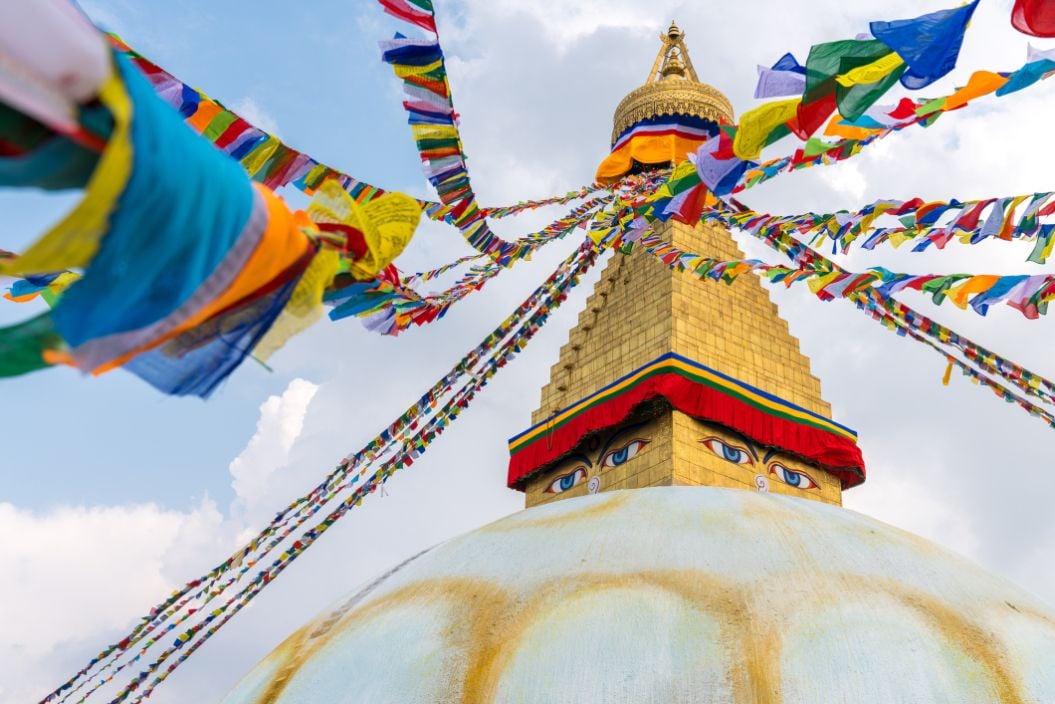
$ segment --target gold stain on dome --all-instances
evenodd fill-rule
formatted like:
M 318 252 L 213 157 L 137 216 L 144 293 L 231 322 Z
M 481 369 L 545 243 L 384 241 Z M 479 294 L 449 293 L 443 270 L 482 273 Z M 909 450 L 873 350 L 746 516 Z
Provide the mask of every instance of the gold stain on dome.
M 672 21 L 670 28 L 659 36 L 662 44 L 645 84 L 629 93 L 617 106 L 614 117 L 612 144 L 629 127 L 642 120 L 659 116 L 680 114 L 693 116 L 718 122 L 732 122 L 734 115 L 731 103 L 720 91 L 700 81 L 694 68 L 685 41 L 685 33 Z

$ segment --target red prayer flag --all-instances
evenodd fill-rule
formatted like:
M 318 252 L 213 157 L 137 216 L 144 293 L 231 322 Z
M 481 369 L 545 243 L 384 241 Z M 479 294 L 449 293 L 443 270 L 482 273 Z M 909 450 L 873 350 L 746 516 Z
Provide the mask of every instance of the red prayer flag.
M 915 102 L 908 98 L 902 98 L 895 109 L 887 114 L 896 120 L 905 120 L 916 116 L 916 110 L 917 106 Z
M 1021 32 L 1032 36 L 1043 37 L 1055 37 L 1055 0 L 1016 0 L 1012 12 L 1011 21 L 1014 28 Z
M 810 103 L 799 104 L 796 117 L 786 124 L 794 134 L 804 141 L 809 139 L 819 128 L 825 124 L 838 107 L 836 93 L 832 92 L 819 99 Z
M 977 228 L 982 212 L 996 199 L 988 199 L 978 203 L 953 223 L 953 229 L 970 230 Z
M 426 13 L 419 9 L 409 5 L 403 0 L 379 0 L 381 5 L 387 13 L 397 18 L 420 27 L 435 34 L 437 33 L 434 16 L 430 13 Z
M 916 197 L 906 202 L 899 208 L 890 212 L 891 215 L 899 215 L 909 211 L 917 209 L 926 203 L 922 198 Z

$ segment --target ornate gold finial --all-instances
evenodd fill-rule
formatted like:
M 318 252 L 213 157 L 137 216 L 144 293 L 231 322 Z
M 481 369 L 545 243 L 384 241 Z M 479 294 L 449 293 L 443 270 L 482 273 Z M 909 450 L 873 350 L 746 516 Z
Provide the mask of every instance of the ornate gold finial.
M 677 47 L 673 47 L 668 55 L 664 65 L 661 71 L 664 79 L 675 78 L 685 78 L 685 65 L 682 61 L 680 55 L 680 51 Z
M 628 94 L 620 103 L 615 111 L 612 139 L 612 144 L 629 127 L 642 120 L 663 115 L 683 114 L 719 122 L 732 122 L 734 114 L 731 104 L 723 94 L 714 88 L 699 81 L 685 42 L 685 34 L 673 20 L 669 28 L 659 35 L 661 46 L 645 84 Z

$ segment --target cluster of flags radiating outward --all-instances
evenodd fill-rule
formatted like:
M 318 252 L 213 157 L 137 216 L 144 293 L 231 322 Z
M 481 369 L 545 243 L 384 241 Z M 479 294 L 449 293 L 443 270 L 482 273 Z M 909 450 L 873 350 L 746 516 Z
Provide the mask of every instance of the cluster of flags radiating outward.
M 331 318 L 360 317 L 371 330 L 390 335 L 439 320 L 453 305 L 544 245 L 584 229 L 583 242 L 520 307 L 363 449 L 347 458 L 312 491 L 294 501 L 242 549 L 156 606 L 126 637 L 108 647 L 43 701 L 141 701 L 343 515 L 421 455 L 497 372 L 525 346 L 601 252 L 641 250 L 669 267 L 708 281 L 731 283 L 747 271 L 788 286 L 801 281 L 821 300 L 845 299 L 882 325 L 939 352 L 952 369 L 1055 427 L 1055 384 L 911 309 L 893 296 L 912 290 L 985 316 L 991 305 L 1008 304 L 1030 319 L 1043 315 L 1055 293 L 1055 277 L 1047 275 L 905 274 L 878 267 L 850 273 L 813 248 L 830 242 L 834 252 L 910 243 L 913 251 L 943 250 L 950 242 L 1027 241 L 1030 262 L 1045 263 L 1055 245 L 1055 200 L 1051 191 L 962 201 L 881 200 L 850 211 L 780 215 L 755 212 L 735 198 L 750 187 L 790 171 L 840 162 L 906 127 L 928 127 L 948 112 L 1030 88 L 1055 71 L 1055 51 L 1029 47 L 1026 62 L 1015 71 L 977 71 L 948 96 L 880 102 L 895 86 L 918 92 L 953 70 L 978 1 L 906 20 L 872 22 L 866 36 L 814 45 L 802 64 L 790 52 L 760 71 L 755 97 L 769 101 L 744 113 L 737 125 L 707 125 L 696 152 L 678 156 L 668 169 L 637 175 L 614 175 L 553 198 L 482 208 L 472 188 L 431 0 L 379 0 L 382 9 L 425 34 L 381 42 L 382 57 L 402 82 L 409 125 L 437 202 L 384 191 L 298 151 L 159 67 L 113 35 L 104 35 L 62 0 L 44 1 L 0 12 L 0 186 L 83 190 L 83 197 L 70 213 L 19 254 L 0 250 L 0 275 L 11 278 L 5 298 L 12 302 L 45 301 L 46 311 L 0 331 L 0 376 L 13 376 L 64 363 L 95 375 L 123 367 L 167 394 L 207 396 L 247 358 L 265 359 L 329 308 Z M 670 219 L 741 229 L 789 259 L 790 265 L 755 260 L 721 261 L 671 247 L 654 230 Z M 425 272 L 405 274 L 393 263 L 411 239 L 422 215 L 454 226 L 475 252 Z M 487 220 L 568 202 L 575 207 L 539 231 L 508 242 L 491 231 Z M 1031 36 L 1055 37 L 1055 2 L 1017 0 L 1010 21 Z M 313 199 L 305 210 L 292 210 L 274 191 L 281 187 L 297 188 Z M 788 137 L 801 143 L 789 155 L 761 162 L 762 151 Z M 425 295 L 419 286 L 467 268 L 451 286 Z

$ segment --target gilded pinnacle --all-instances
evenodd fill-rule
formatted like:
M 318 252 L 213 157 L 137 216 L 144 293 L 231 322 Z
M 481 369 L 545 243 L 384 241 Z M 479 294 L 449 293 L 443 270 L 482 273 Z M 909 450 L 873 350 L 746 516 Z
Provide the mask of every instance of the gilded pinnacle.
M 626 95 L 615 110 L 612 143 L 628 128 L 643 120 L 668 115 L 684 115 L 702 118 L 719 123 L 732 123 L 734 115 L 732 105 L 720 91 L 700 81 L 697 75 L 685 42 L 685 33 L 673 21 L 667 31 L 659 35 L 661 45 L 645 84 Z

